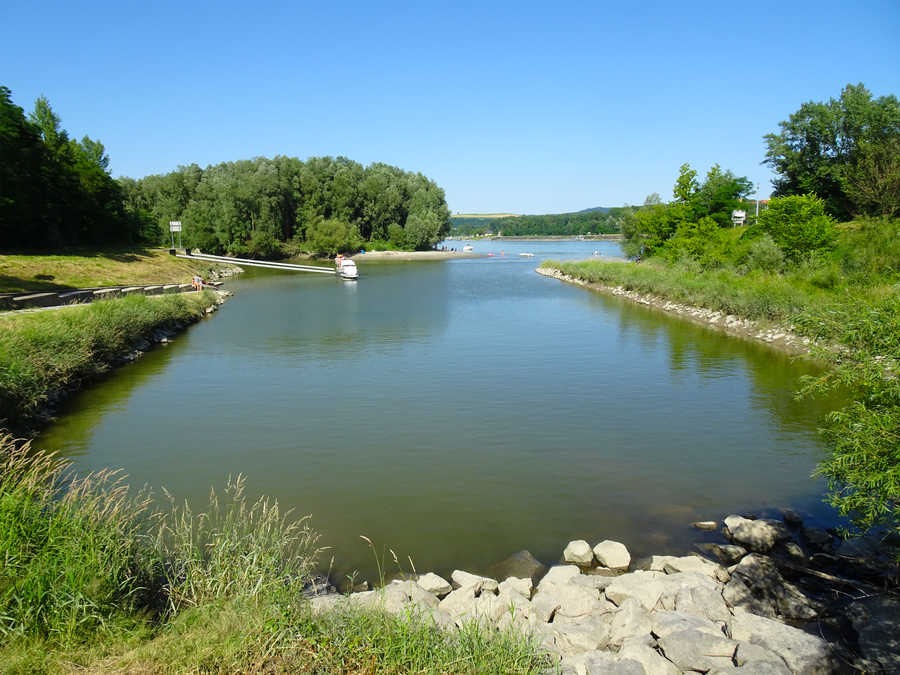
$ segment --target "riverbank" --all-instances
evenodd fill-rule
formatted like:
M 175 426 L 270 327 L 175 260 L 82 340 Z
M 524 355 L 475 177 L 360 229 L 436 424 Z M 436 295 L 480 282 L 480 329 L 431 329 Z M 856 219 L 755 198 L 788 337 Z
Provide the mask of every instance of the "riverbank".
M 891 673 L 899 666 L 896 632 L 900 606 L 888 569 L 857 546 L 840 545 L 832 533 L 807 526 L 790 510 L 777 520 L 729 515 L 722 520 L 693 523 L 698 531 L 722 528 L 722 540 L 701 546 L 706 557 L 656 555 L 635 561 L 621 542 L 572 540 L 549 569 L 524 551 L 505 561 L 504 575 L 491 578 L 457 570 L 447 579 L 403 567 L 395 555 L 368 542 L 380 568 L 377 588 L 342 596 L 313 571 L 324 552 L 308 519 L 283 514 L 271 499 L 247 500 L 242 479 L 229 482 L 221 496 L 211 492 L 208 505 L 186 505 L 175 499 L 157 511 L 144 493 L 127 493 L 118 473 L 105 471 L 72 481 L 66 463 L 19 445 L 9 437 L 0 437 L 0 515 L 9 526 L 0 529 L 0 546 L 8 555 L 0 573 L 0 623 L 5 635 L 0 654 L 6 672 L 110 671 L 149 672 L 215 671 L 565 673 L 618 672 L 654 674 L 722 670 L 752 673 L 826 673 L 857 669 Z M 384 584 L 389 567 L 403 573 L 400 579 Z
M 691 305 L 674 301 L 662 295 L 631 290 L 622 284 L 614 286 L 586 280 L 563 272 L 549 263 L 545 263 L 546 267 L 542 266 L 536 269 L 536 273 L 595 291 L 615 296 L 684 318 L 692 322 L 711 327 L 736 337 L 760 341 L 789 354 L 796 355 L 809 355 L 814 343 L 810 338 L 793 332 L 793 326 L 756 321 L 723 311 L 696 305 Z
M 137 295 L 42 311 L 0 314 L 0 427 L 7 427 L 15 433 L 26 434 L 50 422 L 56 407 L 71 394 L 118 366 L 136 359 L 155 344 L 166 343 L 186 327 L 213 312 L 228 297 L 226 292 L 205 291 L 184 294 L 153 296 Z
M 180 258 L 170 255 L 167 249 L 140 248 L 76 249 L 55 254 L 33 253 L 0 253 L 0 293 L 13 293 L 67 291 L 77 288 L 93 288 L 158 284 L 187 283 L 195 274 L 207 279 L 223 278 L 240 271 L 238 267 Z

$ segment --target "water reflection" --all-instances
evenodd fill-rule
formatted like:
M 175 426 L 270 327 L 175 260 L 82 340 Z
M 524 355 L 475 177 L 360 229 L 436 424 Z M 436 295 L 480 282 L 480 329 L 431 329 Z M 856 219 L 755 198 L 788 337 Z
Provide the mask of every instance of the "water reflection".
M 79 456 L 79 468 L 124 467 L 136 484 L 164 485 L 177 495 L 200 500 L 229 474 L 247 473 L 251 494 L 273 494 L 283 505 L 308 514 L 334 551 L 339 571 L 371 570 L 372 561 L 359 534 L 413 556 L 417 567 L 447 572 L 452 565 L 480 570 L 524 547 L 551 561 L 570 538 L 622 540 L 637 554 L 688 545 L 696 535 L 687 523 L 763 505 L 792 505 L 820 514 L 821 483 L 806 479 L 821 453 L 814 431 L 818 409 L 791 398 L 797 377 L 811 367 L 771 351 L 640 307 L 534 274 L 540 258 L 590 255 L 592 243 L 518 244 L 537 253 L 535 259 L 520 259 L 511 243 L 504 242 L 506 257 L 427 264 L 364 265 L 357 285 L 315 276 L 257 273 L 229 284 L 237 293 L 212 320 L 196 325 L 156 362 L 148 359 L 81 396 L 41 443 Z

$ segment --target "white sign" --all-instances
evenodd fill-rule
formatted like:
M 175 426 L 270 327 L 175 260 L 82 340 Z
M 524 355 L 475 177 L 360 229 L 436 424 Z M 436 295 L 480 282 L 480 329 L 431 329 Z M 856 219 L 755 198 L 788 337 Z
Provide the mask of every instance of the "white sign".
M 170 232 L 182 232 L 182 225 L 181 221 L 170 221 L 169 226 L 170 224 Z

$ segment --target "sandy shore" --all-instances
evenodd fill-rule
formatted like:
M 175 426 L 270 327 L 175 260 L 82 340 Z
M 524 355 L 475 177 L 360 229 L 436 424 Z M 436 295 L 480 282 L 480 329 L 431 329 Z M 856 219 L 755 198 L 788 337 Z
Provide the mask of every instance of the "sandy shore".
M 441 260 L 461 258 L 473 258 L 484 257 L 482 254 L 466 253 L 459 251 L 440 251 L 431 250 L 427 251 L 368 251 L 365 253 L 356 254 L 350 257 L 357 262 L 368 261 L 386 260 L 395 261 L 418 261 Z

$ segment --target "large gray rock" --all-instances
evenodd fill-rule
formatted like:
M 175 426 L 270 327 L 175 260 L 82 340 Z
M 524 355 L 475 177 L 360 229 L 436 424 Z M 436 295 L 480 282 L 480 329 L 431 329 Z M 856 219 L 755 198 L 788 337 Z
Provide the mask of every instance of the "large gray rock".
M 900 601 L 895 597 L 885 596 L 873 596 L 851 603 L 847 609 L 846 614 L 858 636 L 858 642 L 863 658 L 863 665 L 872 672 L 900 673 Z
M 563 652 L 570 654 L 601 649 L 607 649 L 610 644 L 610 630 L 614 615 L 610 613 L 593 616 L 588 616 L 573 618 L 560 616 L 554 619 L 551 625 L 554 631 L 556 643 Z
M 574 565 L 564 565 L 551 567 L 544 577 L 540 581 L 538 585 L 538 590 L 547 585 L 556 584 L 564 584 L 569 582 L 572 578 L 577 577 L 580 573 L 580 569 Z
M 609 633 L 609 644 L 617 648 L 621 646 L 627 638 L 643 638 L 648 646 L 652 643 L 650 614 L 639 601 L 633 598 L 627 598 L 612 617 Z
M 674 664 L 650 647 L 641 639 L 626 639 L 618 653 L 618 657 L 622 660 L 631 660 L 640 663 L 647 675 L 679 675 L 680 671 Z
M 780 521 L 760 519 L 756 520 L 747 519 L 737 515 L 730 515 L 724 519 L 726 536 L 752 551 L 766 553 L 772 549 L 778 541 L 788 539 L 790 535 L 785 525 Z
M 704 672 L 720 668 L 728 669 L 733 667 L 733 658 L 737 645 L 735 641 L 727 638 L 723 635 L 718 636 L 691 629 L 675 632 L 659 639 L 659 646 L 666 658 L 671 661 L 682 670 L 692 670 Z
M 817 616 L 819 608 L 817 602 L 809 598 L 797 587 L 784 579 L 771 559 L 757 554 L 750 554 L 732 569 L 732 577 L 723 591 L 723 597 L 731 607 L 742 607 L 756 614 L 771 617 L 779 616 L 799 620 L 809 620 Z
M 734 660 L 736 665 L 748 672 L 761 673 L 770 673 L 780 675 L 791 675 L 791 672 L 782 658 L 774 652 L 761 646 L 739 641 L 735 654 Z
M 727 621 L 732 615 L 719 589 L 702 586 L 687 586 L 679 589 L 675 599 L 675 611 L 711 621 Z
M 735 564 L 748 553 L 747 549 L 738 545 L 730 544 L 724 545 L 712 543 L 699 543 L 696 547 L 704 553 L 718 561 L 721 565 L 728 566 Z
M 479 594 L 482 590 L 491 591 L 496 591 L 499 585 L 497 581 L 493 579 L 469 573 L 469 572 L 458 570 L 454 570 L 451 575 L 454 586 L 461 587 L 471 586 L 475 588 L 475 592 Z
M 703 632 L 716 637 L 724 637 L 724 623 L 717 623 L 698 617 L 678 612 L 662 611 L 656 611 L 651 614 L 651 631 L 659 639 L 681 631 L 691 630 Z
M 461 617 L 474 615 L 476 598 L 474 585 L 470 585 L 461 587 L 453 591 L 440 601 L 440 609 L 447 613 L 451 618 L 455 619 Z
M 581 566 L 590 566 L 593 561 L 593 555 L 590 545 L 584 540 L 575 540 L 568 543 L 563 552 L 563 560 L 567 563 L 575 564 Z
M 510 577 L 523 578 L 530 578 L 535 585 L 546 572 L 548 568 L 540 562 L 527 550 L 523 550 L 512 555 L 499 563 L 493 565 L 487 570 L 493 578 L 500 579 L 505 579 Z
M 607 568 L 615 570 L 627 570 L 631 562 L 631 558 L 630 554 L 625 546 L 619 542 L 608 540 L 604 540 L 596 545 L 593 549 L 594 556 L 600 565 Z
M 438 597 L 442 597 L 450 593 L 453 590 L 451 584 L 441 577 L 430 572 L 419 576 L 416 582 L 423 590 Z
M 605 588 L 605 596 L 619 607 L 628 598 L 636 598 L 648 610 L 654 610 L 663 593 L 668 589 L 665 582 L 666 574 L 662 572 L 646 571 L 636 571 L 618 577 Z
M 727 622 L 727 633 L 731 639 L 741 642 L 746 642 L 763 647 L 779 655 L 793 672 L 802 675 L 814 675 L 832 672 L 831 654 L 827 643 L 823 640 L 798 629 L 770 619 L 750 613 L 740 608 L 736 608 L 732 619 Z
M 532 613 L 548 623 L 554 615 L 570 617 L 577 617 L 592 614 L 601 614 L 615 609 L 605 599 L 601 599 L 599 591 L 574 584 L 542 584 L 532 600 Z
M 598 650 L 568 657 L 561 664 L 562 672 L 577 675 L 647 675 L 643 667 L 639 662 L 629 659 L 621 659 L 618 655 L 605 651 Z
M 698 572 L 723 583 L 728 581 L 730 575 L 722 566 L 699 556 L 693 555 L 691 556 L 651 556 L 648 567 L 654 571 L 663 571 L 670 574 L 680 572 Z
M 533 585 L 531 578 L 521 578 L 511 577 L 500 583 L 498 587 L 500 594 L 507 593 L 516 593 L 528 601 L 531 597 Z

